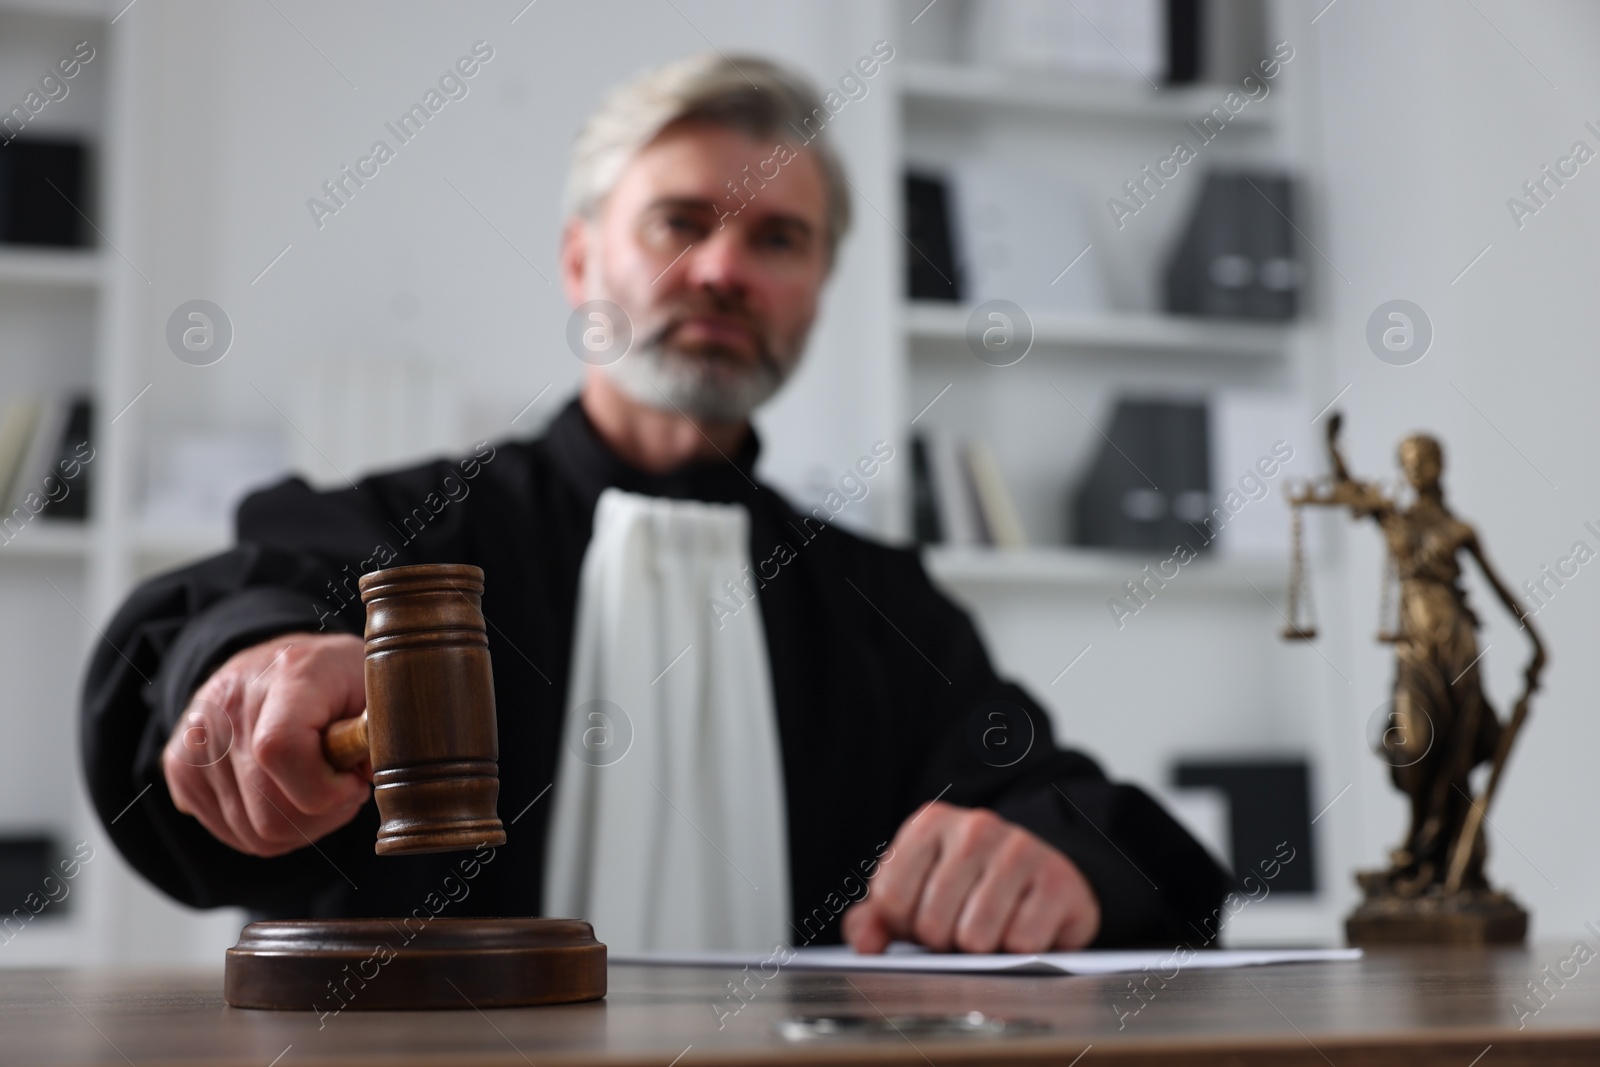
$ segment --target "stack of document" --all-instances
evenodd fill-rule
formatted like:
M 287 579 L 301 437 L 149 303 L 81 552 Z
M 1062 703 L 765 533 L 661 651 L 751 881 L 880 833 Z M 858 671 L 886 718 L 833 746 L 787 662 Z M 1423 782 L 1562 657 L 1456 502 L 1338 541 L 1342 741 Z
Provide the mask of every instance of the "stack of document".
M 916 946 L 897 943 L 881 955 L 861 955 L 848 946 L 821 946 L 796 949 L 792 959 L 781 966 L 790 969 L 948 973 L 1100 975 L 1171 969 L 1179 964 L 1176 949 L 1137 950 L 1106 950 L 1028 954 L 980 954 L 934 953 Z M 1350 961 L 1362 959 L 1362 949 L 1295 949 L 1209 950 L 1193 952 L 1181 967 L 1186 970 L 1231 968 L 1290 963 Z M 743 967 L 772 966 L 773 954 L 762 952 L 665 952 L 629 953 L 609 951 L 608 963 L 672 966 Z

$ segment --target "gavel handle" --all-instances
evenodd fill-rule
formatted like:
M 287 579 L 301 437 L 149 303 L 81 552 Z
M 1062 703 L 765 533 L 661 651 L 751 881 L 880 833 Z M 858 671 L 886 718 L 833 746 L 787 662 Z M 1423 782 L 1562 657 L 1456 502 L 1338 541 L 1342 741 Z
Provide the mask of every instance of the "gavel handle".
M 338 720 L 328 726 L 323 735 L 323 752 L 329 763 L 340 771 L 350 771 L 369 759 L 368 716 L 364 710 L 359 716 Z

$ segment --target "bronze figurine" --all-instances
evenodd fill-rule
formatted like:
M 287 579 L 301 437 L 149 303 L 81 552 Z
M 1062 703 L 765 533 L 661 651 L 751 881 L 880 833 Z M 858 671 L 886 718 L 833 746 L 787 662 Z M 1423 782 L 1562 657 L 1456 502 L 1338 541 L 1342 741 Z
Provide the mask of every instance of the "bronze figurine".
M 1514 598 L 1487 559 L 1475 530 L 1448 510 L 1441 483 L 1444 456 L 1437 438 L 1419 434 L 1406 438 L 1399 447 L 1399 462 L 1416 498 L 1405 506 L 1373 484 L 1350 477 L 1339 448 L 1340 414 L 1330 415 L 1327 435 L 1332 477 L 1289 493 L 1295 517 L 1288 638 L 1309 639 L 1316 629 L 1298 618 L 1305 582 L 1298 510 L 1306 505 L 1348 507 L 1355 518 L 1373 518 L 1384 535 L 1390 571 L 1399 587 L 1398 624 L 1378 637 L 1395 645 L 1396 659 L 1393 705 L 1380 743 L 1395 784 L 1410 800 L 1412 818 L 1403 843 L 1391 853 L 1390 868 L 1356 875 L 1366 897 L 1346 921 L 1347 936 L 1352 944 L 1522 942 L 1528 915 L 1508 894 L 1492 891 L 1483 873 L 1486 848 L 1482 824 L 1547 659 L 1527 610 Z M 1473 558 L 1494 592 L 1527 633 L 1533 650 L 1524 672 L 1524 687 L 1507 722 L 1498 719 L 1483 690 L 1476 630 L 1480 622 L 1467 603 L 1461 581 L 1463 552 Z M 1468 774 L 1486 760 L 1491 771 L 1481 795 L 1473 798 Z

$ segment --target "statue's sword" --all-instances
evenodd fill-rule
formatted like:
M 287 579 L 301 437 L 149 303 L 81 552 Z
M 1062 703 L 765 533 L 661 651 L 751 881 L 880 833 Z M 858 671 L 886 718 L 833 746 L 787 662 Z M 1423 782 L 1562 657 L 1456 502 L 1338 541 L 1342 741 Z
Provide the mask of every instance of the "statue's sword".
M 1452 852 L 1445 887 L 1447 894 L 1459 891 L 1467 866 L 1470 861 L 1488 807 L 1494 796 L 1512 745 L 1527 716 L 1531 692 L 1526 689 L 1515 705 L 1513 716 L 1499 739 L 1488 780 L 1480 796 L 1473 803 Z

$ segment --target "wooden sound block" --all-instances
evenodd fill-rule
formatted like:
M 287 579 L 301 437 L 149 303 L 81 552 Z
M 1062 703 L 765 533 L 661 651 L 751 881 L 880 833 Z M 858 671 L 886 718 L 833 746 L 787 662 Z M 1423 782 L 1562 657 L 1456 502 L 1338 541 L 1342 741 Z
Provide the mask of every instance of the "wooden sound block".
M 541 918 L 433 918 L 424 923 L 414 918 L 260 921 L 242 929 L 238 944 L 226 952 L 224 1000 L 233 1007 L 316 1011 L 322 1014 L 351 1010 L 461 1009 L 545 1005 L 600 999 L 606 995 L 606 946 L 595 939 L 588 921 Z

